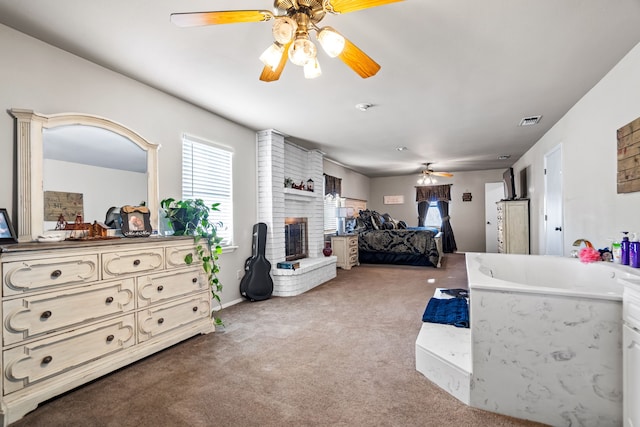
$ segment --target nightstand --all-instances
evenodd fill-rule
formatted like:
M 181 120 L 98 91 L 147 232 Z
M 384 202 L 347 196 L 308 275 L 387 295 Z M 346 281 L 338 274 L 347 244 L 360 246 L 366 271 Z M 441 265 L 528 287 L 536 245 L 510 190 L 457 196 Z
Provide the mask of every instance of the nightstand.
M 353 266 L 359 265 L 358 250 L 358 238 L 357 233 L 353 235 L 340 235 L 331 237 L 331 246 L 332 244 L 333 255 L 337 256 L 337 266 L 346 270 L 349 270 Z

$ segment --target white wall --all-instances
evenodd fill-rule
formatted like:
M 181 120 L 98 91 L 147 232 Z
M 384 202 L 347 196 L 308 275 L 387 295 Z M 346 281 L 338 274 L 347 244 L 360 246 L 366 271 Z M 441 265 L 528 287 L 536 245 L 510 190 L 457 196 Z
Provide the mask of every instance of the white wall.
M 544 155 L 561 143 L 563 149 L 564 255 L 569 254 L 574 239 L 587 238 L 599 249 L 610 245 L 610 239 L 619 238 L 621 231 L 640 231 L 640 192 L 623 194 L 617 194 L 616 184 L 617 164 L 617 147 L 616 130 L 640 116 L 640 44 L 634 47 L 627 55 L 526 153 L 513 166 L 517 175 L 523 167 L 530 167 L 531 173 L 529 184 L 531 203 L 532 253 L 543 253 L 545 245 L 544 224 Z
M 151 142 L 162 145 L 159 151 L 159 193 L 161 198 L 171 197 L 181 198 L 181 134 L 185 132 L 209 140 L 231 146 L 234 150 L 234 220 L 235 241 L 240 247 L 234 252 L 223 254 L 220 259 L 221 269 L 219 277 L 224 287 L 221 300 L 227 302 L 240 298 L 235 271 L 244 269 L 244 260 L 251 255 L 252 228 L 257 216 L 255 132 L 228 121 L 173 97 L 15 31 L 0 24 L 0 55 L 3 59 L 0 69 L 0 109 L 23 108 L 46 114 L 69 112 L 81 112 L 105 117 L 127 126 Z M 0 206 L 13 212 L 16 200 L 14 174 L 14 119 L 8 114 L 0 114 L 0 146 L 3 152 L 0 161 Z
M 447 184 L 453 184 L 451 188 L 450 219 L 459 252 L 466 252 L 475 251 L 484 252 L 486 247 L 485 232 L 485 194 L 484 183 L 489 182 L 497 182 L 502 181 L 502 170 L 489 170 L 485 171 L 465 172 L 456 172 L 453 178 L 438 178 L 438 185 Z M 372 210 L 376 210 L 381 213 L 388 213 L 394 218 L 405 221 L 410 226 L 417 226 L 418 220 L 416 196 L 417 174 L 403 176 L 371 178 L 371 199 L 368 205 Z M 382 198 L 386 195 L 404 195 L 404 204 L 398 205 L 385 205 Z M 472 193 L 472 202 L 462 202 L 462 194 L 468 192 Z

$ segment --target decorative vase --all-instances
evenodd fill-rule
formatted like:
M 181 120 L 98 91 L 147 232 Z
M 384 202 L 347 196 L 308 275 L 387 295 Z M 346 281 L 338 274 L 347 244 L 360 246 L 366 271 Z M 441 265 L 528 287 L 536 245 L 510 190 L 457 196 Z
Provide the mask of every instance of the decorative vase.
M 332 255 L 332 251 L 331 244 L 330 242 L 325 242 L 325 246 L 322 251 L 325 257 L 326 255 L 327 257 Z

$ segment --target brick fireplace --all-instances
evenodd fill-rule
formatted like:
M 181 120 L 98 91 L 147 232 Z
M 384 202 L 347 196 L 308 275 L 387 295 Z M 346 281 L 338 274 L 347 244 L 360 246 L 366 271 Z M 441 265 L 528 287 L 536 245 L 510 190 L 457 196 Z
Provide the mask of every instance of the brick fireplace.
M 336 277 L 336 256 L 325 257 L 321 252 L 324 246 L 323 201 L 322 187 L 323 177 L 323 154 L 316 150 L 307 150 L 285 141 L 285 136 L 273 129 L 257 132 L 258 154 L 258 220 L 267 224 L 267 240 L 265 253 L 272 266 L 271 274 L 274 282 L 273 296 L 292 296 L 300 294 L 331 279 Z M 307 257 L 297 260 L 300 264 L 300 268 L 295 270 L 277 269 L 277 263 L 286 260 L 285 231 L 286 218 L 306 218 Z M 292 178 L 295 183 L 306 183 L 308 179 L 312 179 L 315 185 L 315 192 L 283 187 L 285 178 Z

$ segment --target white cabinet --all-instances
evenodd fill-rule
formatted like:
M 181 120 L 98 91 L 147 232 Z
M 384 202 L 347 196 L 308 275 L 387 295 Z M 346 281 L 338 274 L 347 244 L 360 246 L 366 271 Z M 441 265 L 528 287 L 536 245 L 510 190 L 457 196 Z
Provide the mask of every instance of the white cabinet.
M 195 253 L 192 237 L 150 237 L 81 242 L 27 243 L 0 247 L 0 268 L 2 284 L 2 373 L 0 400 L 0 419 L 3 427 L 17 420 L 46 400 L 197 334 L 214 331 L 211 315 L 211 295 L 206 276 L 200 264 L 187 265 L 184 261 L 185 254 Z
M 530 249 L 529 216 L 529 199 L 521 199 L 523 200 L 503 201 L 497 202 L 498 253 L 529 254 Z
M 331 242 L 333 253 L 333 255 L 337 256 L 337 267 L 339 267 L 348 270 L 353 266 L 359 265 L 358 246 L 358 235 L 340 235 L 331 237 Z
M 640 281 L 635 280 L 625 284 L 623 300 L 623 319 L 624 323 L 623 328 L 623 427 L 640 427 L 640 391 Z

